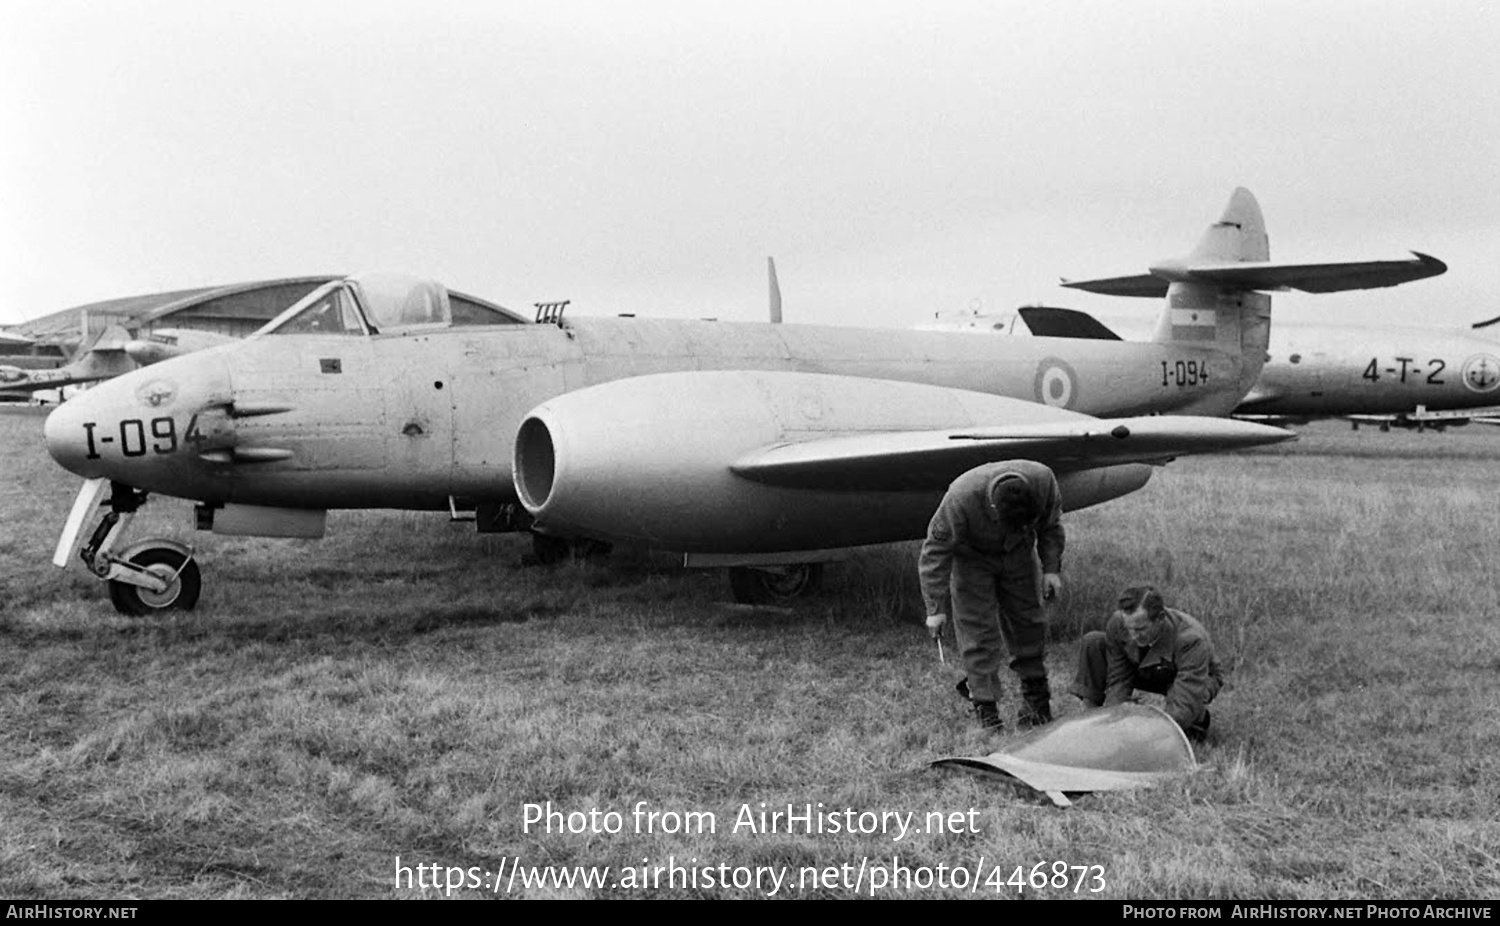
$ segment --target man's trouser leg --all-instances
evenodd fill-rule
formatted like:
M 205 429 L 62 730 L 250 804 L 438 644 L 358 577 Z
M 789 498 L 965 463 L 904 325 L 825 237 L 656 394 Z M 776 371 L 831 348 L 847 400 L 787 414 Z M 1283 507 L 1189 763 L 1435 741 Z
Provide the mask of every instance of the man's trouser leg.
M 955 633 L 967 678 L 970 699 L 976 702 L 996 702 L 1001 694 L 999 670 L 1002 661 L 1004 640 L 999 626 L 995 571 L 987 562 L 959 557 L 954 560 L 951 582 Z
M 1017 717 L 1023 727 L 1051 721 L 1050 694 L 1044 657 L 1047 627 L 1045 611 L 1037 599 L 1035 565 L 1030 551 L 1026 550 L 1019 555 L 1013 554 L 1002 559 L 997 582 L 1000 630 L 1011 657 L 1009 665 L 1021 681 L 1024 705 Z
M 1106 692 L 1107 666 L 1107 637 L 1102 631 L 1091 631 L 1082 638 L 1080 645 L 1075 679 L 1070 690 L 1087 705 L 1097 707 L 1103 704 Z

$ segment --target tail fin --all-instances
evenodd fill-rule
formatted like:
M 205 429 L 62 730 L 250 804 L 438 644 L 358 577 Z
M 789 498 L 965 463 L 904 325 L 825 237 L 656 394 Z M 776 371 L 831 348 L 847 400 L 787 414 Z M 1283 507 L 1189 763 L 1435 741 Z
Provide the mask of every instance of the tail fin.
M 1269 246 L 1262 213 L 1254 196 L 1243 187 L 1235 189 L 1221 217 L 1207 229 L 1187 258 L 1191 264 L 1214 261 L 1269 262 Z
M 1236 358 L 1242 394 L 1249 391 L 1264 365 L 1269 338 L 1271 300 L 1243 268 L 1265 268 L 1269 259 L 1268 240 L 1261 211 L 1253 195 L 1244 188 L 1235 189 L 1220 218 L 1207 229 L 1188 256 L 1154 264 L 1147 275 L 1064 282 L 1063 286 L 1110 295 L 1165 297 L 1152 340 L 1161 343 L 1218 348 Z
M 1266 361 L 1270 335 L 1271 301 L 1270 295 L 1234 285 L 1180 280 L 1171 281 L 1153 339 L 1161 343 L 1185 343 L 1216 347 L 1238 357 L 1241 394 L 1250 392 Z M 1263 263 L 1269 261 L 1269 245 L 1262 212 L 1254 196 L 1246 188 L 1236 188 L 1218 221 L 1209 226 L 1184 262 L 1188 267 L 1212 263 Z
M 1080 281 L 1064 281 L 1062 286 L 1108 295 L 1167 297 L 1153 340 L 1164 344 L 1185 343 L 1224 350 L 1239 359 L 1241 385 L 1247 393 L 1264 365 L 1269 338 L 1271 303 L 1266 291 L 1294 289 L 1315 294 L 1394 286 L 1444 273 L 1448 267 L 1440 260 L 1415 251 L 1410 259 L 1305 263 L 1271 263 L 1262 213 L 1250 191 L 1237 187 L 1219 220 L 1209 228 L 1188 256 L 1153 264 L 1148 274 Z

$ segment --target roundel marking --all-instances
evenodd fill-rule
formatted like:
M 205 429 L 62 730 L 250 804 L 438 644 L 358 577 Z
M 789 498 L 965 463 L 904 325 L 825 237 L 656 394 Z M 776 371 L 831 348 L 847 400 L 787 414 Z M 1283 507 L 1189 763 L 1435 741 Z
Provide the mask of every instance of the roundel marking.
M 1048 406 L 1060 408 L 1072 408 L 1077 392 L 1077 377 L 1071 366 L 1057 358 L 1046 358 L 1038 364 L 1037 372 L 1034 382 L 1034 392 L 1037 401 Z
M 162 379 L 153 379 L 136 388 L 136 395 L 139 401 L 152 407 L 158 407 L 171 404 L 177 393 L 177 386 L 173 381 Z
M 1487 393 L 1495 390 L 1500 384 L 1500 359 L 1488 354 L 1475 354 L 1464 361 L 1461 374 L 1464 385 L 1472 391 L 1480 393 Z

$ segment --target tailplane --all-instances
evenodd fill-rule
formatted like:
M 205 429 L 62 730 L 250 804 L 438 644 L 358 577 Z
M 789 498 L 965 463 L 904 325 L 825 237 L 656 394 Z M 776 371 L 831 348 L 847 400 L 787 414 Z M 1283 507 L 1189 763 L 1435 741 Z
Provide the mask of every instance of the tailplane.
M 1448 268 L 1441 260 L 1416 252 L 1407 260 L 1287 264 L 1270 262 L 1268 240 L 1260 207 L 1250 191 L 1237 187 L 1218 221 L 1212 224 L 1187 256 L 1154 263 L 1147 274 L 1078 281 L 1063 281 L 1063 286 L 1101 294 L 1165 298 L 1153 339 L 1159 343 L 1191 345 L 1221 349 L 1239 358 L 1241 386 L 1248 393 L 1264 365 L 1269 338 L 1271 306 L 1269 291 L 1297 290 L 1316 293 L 1386 287 L 1441 274 Z

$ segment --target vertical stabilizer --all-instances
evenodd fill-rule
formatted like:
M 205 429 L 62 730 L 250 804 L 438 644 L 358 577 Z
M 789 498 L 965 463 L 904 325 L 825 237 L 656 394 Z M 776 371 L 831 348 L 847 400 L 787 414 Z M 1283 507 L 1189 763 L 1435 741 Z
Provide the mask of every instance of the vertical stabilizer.
M 1078 281 L 1064 280 L 1062 286 L 1107 295 L 1166 299 L 1152 340 L 1169 348 L 1207 349 L 1228 354 L 1235 368 L 1234 381 L 1248 394 L 1267 359 L 1272 302 L 1267 292 L 1294 289 L 1315 294 L 1393 286 L 1445 273 L 1447 266 L 1439 259 L 1413 250 L 1411 259 L 1322 262 L 1271 263 L 1262 212 L 1251 192 L 1236 187 L 1220 218 L 1207 229 L 1191 252 L 1185 256 L 1152 264 L 1149 273 Z
M 1271 298 L 1268 294 L 1233 285 L 1184 281 L 1181 276 L 1170 282 L 1154 336 L 1155 341 L 1218 348 L 1238 358 L 1238 377 L 1245 393 L 1249 391 L 1265 363 L 1270 331 Z M 1268 262 L 1269 246 L 1262 213 L 1254 196 L 1245 188 L 1236 188 L 1218 221 L 1208 227 L 1188 257 L 1153 267 L 1153 272 L 1172 280 L 1174 270 L 1208 264 Z
M 1190 263 L 1209 261 L 1253 261 L 1264 262 L 1269 260 L 1269 246 L 1263 218 L 1258 202 L 1247 189 L 1240 187 L 1235 189 L 1219 220 L 1207 229 L 1189 256 Z

